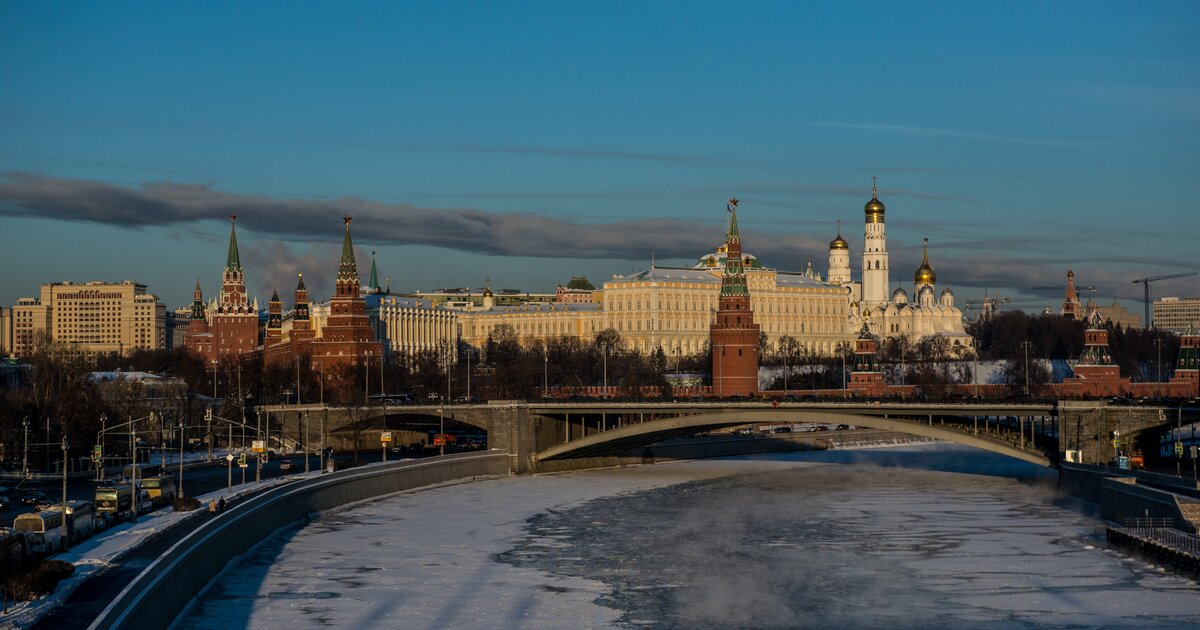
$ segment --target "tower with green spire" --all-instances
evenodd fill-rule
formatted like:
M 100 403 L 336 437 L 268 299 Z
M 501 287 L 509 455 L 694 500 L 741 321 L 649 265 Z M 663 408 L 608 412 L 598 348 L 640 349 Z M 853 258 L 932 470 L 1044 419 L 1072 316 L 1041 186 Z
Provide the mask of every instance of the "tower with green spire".
M 226 261 L 223 271 L 219 296 L 210 307 L 206 308 L 197 281 L 192 308 L 192 317 L 185 342 L 186 347 L 209 363 L 215 362 L 225 356 L 238 356 L 255 351 L 259 344 L 258 317 L 249 303 L 236 237 L 236 215 L 230 215 L 231 229 Z
M 330 302 L 330 313 L 322 330 L 322 337 L 312 343 L 312 361 L 319 369 L 334 368 L 348 363 L 377 362 L 382 360 L 382 345 L 374 339 L 374 331 L 366 311 L 365 301 L 362 295 L 350 231 L 351 217 L 345 215 L 342 254 L 335 285 L 335 293 Z
M 758 392 L 758 358 L 759 327 L 754 321 L 744 264 L 739 230 L 737 223 L 737 199 L 731 199 L 726 206 L 730 214 L 726 240 L 726 254 L 716 317 L 710 328 L 710 346 L 712 350 L 712 392 L 718 396 L 744 396 Z
M 383 292 L 378 282 L 375 256 L 376 252 L 372 250 L 371 268 L 369 278 L 368 286 L 373 294 L 378 294 Z
M 222 276 L 222 285 L 218 307 L 218 313 L 246 313 L 250 311 L 242 266 L 240 260 L 236 236 L 236 215 L 230 215 L 231 223 L 231 229 L 227 259 Z

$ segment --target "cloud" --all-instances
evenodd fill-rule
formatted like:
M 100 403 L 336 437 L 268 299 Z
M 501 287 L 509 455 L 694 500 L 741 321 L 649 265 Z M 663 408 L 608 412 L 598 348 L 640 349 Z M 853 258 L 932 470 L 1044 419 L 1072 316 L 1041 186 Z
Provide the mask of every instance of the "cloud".
M 215 190 L 211 185 L 159 182 L 131 188 L 96 181 L 58 178 L 42 175 L 13 173 L 0 183 L 0 215 L 44 218 L 62 221 L 93 223 L 131 228 L 181 226 L 238 215 L 238 226 L 290 242 L 339 242 L 343 213 L 355 216 L 356 239 L 361 242 L 398 245 L 419 244 L 488 255 L 551 258 L 608 258 L 643 259 L 651 250 L 665 258 L 690 258 L 712 249 L 724 236 L 709 223 L 671 219 L 636 219 L 588 224 L 532 213 L 500 213 L 469 209 L 433 209 L 406 203 L 383 203 L 352 197 L 337 199 L 277 199 L 261 195 L 236 194 Z M 764 254 L 779 254 L 822 244 L 821 239 L 775 234 L 756 237 L 756 249 Z M 724 212 L 713 212 L 724 220 Z

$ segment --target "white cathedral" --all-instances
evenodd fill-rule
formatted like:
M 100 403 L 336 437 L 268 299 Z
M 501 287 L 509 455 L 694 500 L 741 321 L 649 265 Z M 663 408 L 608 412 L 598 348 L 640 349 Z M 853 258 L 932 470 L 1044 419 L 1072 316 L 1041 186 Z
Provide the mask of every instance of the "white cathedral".
M 849 288 L 849 330 L 861 330 L 864 323 L 871 332 L 882 339 L 906 335 L 914 342 L 926 336 L 941 335 L 949 340 L 952 350 L 960 353 L 973 346 L 973 339 L 965 332 L 962 311 L 954 305 L 954 293 L 947 287 L 938 294 L 936 288 L 936 275 L 928 260 L 928 238 L 925 239 L 922 263 L 914 273 L 913 302 L 902 286 L 890 291 L 888 258 L 885 230 L 885 205 L 878 199 L 876 186 L 872 186 L 872 199 L 864 206 L 865 224 L 861 282 L 853 282 L 851 276 L 849 246 L 839 233 L 829 246 L 827 282 Z

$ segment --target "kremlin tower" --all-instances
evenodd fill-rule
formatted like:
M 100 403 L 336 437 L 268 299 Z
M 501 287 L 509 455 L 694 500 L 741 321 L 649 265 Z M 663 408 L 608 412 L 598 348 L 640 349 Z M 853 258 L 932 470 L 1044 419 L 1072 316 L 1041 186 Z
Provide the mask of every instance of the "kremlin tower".
M 185 343 L 189 350 L 202 356 L 206 363 L 214 363 L 226 355 L 236 356 L 253 351 L 258 347 L 258 317 L 256 311 L 249 303 L 236 238 L 236 215 L 231 215 L 231 232 L 226 264 L 222 274 L 222 281 L 219 301 L 208 309 L 208 325 L 198 324 L 204 311 L 198 280 L 195 291 L 192 314 Z
M 748 395 L 758 393 L 758 366 L 759 326 L 753 322 L 753 315 L 743 262 L 741 244 L 736 215 L 737 199 L 731 199 L 727 206 L 730 216 L 726 242 L 725 270 L 722 276 L 716 320 L 710 327 L 710 346 L 712 350 L 712 392 L 719 396 Z
M 322 329 L 322 338 L 312 343 L 312 360 L 317 369 L 322 370 L 326 368 L 368 360 L 373 356 L 378 360 L 382 355 L 382 345 L 374 340 L 373 329 L 367 314 L 356 264 L 350 232 L 351 217 L 345 216 L 344 221 L 345 228 L 341 259 L 335 285 L 335 293 L 330 302 L 330 314 Z
M 1061 311 L 1062 316 L 1078 321 L 1082 319 L 1081 305 L 1075 284 L 1073 270 L 1068 270 L 1066 291 Z

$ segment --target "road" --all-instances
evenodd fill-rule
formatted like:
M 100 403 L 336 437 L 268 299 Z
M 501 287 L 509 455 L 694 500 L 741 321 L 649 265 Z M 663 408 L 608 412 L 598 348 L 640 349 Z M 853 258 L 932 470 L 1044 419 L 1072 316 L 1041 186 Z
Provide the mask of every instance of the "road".
M 183 478 L 183 496 L 195 496 L 226 488 L 228 479 L 227 464 L 224 458 L 210 463 L 185 463 Z M 0 526 L 11 527 L 17 515 L 34 511 L 34 507 L 21 504 L 20 497 L 32 491 L 41 491 L 49 501 L 60 502 L 62 498 L 62 481 L 44 481 L 46 482 L 4 483 L 7 490 L 2 493 L 10 499 L 9 509 L 1 513 Z M 96 487 L 102 483 L 92 479 L 69 479 L 67 493 L 68 499 L 93 501 Z M 292 472 L 302 472 L 304 468 L 304 455 L 274 456 L 264 464 L 262 478 L 267 479 L 285 474 L 280 469 L 280 461 L 289 460 L 295 464 Z M 249 467 L 241 469 L 235 463 L 232 467 L 232 480 L 234 487 L 243 484 L 243 469 L 246 483 L 252 483 L 256 479 L 253 456 L 248 458 Z M 361 452 L 359 458 L 369 462 L 379 461 L 382 455 L 378 448 Z M 310 456 L 310 468 L 315 471 L 319 466 L 319 457 L 315 453 Z M 337 461 L 349 461 L 351 453 L 336 453 Z M 176 466 L 166 471 L 178 479 L 179 471 Z M 391 454 L 391 458 L 414 457 L 410 454 Z

